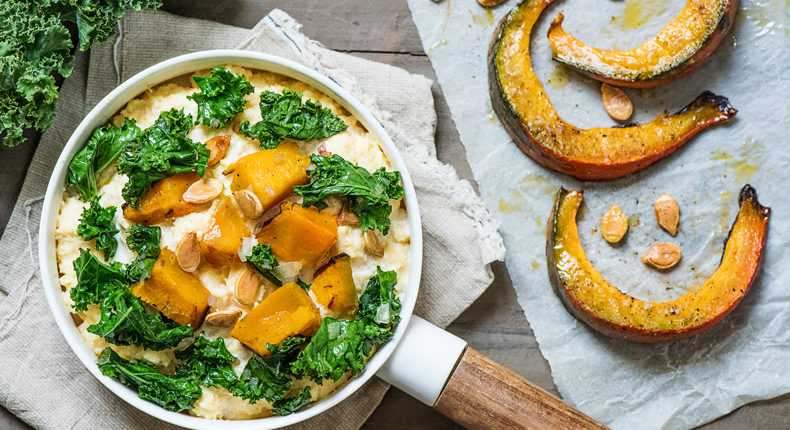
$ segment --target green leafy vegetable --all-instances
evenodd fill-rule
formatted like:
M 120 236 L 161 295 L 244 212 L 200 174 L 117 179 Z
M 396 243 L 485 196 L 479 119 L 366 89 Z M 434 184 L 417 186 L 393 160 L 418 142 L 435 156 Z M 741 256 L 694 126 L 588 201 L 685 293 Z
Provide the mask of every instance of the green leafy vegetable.
M 282 280 L 278 278 L 274 272 L 274 269 L 279 265 L 273 253 L 270 245 L 266 244 L 259 244 L 253 247 L 251 256 L 250 254 L 245 261 L 251 265 L 268 280 L 278 287 L 283 285 Z
M 382 271 L 380 267 L 377 267 L 377 274 L 370 278 L 366 287 L 359 299 L 359 308 L 355 318 L 368 324 L 376 323 L 391 329 L 397 326 L 400 321 L 400 312 L 402 305 L 400 300 L 395 293 L 395 287 L 397 283 L 397 275 L 395 271 Z
M 178 412 L 193 408 L 195 403 L 202 395 L 202 389 L 195 378 L 176 375 L 171 376 L 161 373 L 152 365 L 142 362 L 131 362 L 122 358 L 110 348 L 105 348 L 99 356 L 97 363 L 102 374 L 116 379 L 123 384 L 131 388 L 137 388 L 139 397 L 152 402 L 166 409 Z
M 390 221 L 389 216 L 392 210 L 388 200 L 401 198 L 404 192 L 399 171 L 387 172 L 383 167 L 372 173 L 362 167 L 352 164 L 338 155 L 334 153 L 330 158 L 318 155 L 311 155 L 311 161 L 317 168 L 307 171 L 311 181 L 308 185 L 294 187 L 294 193 L 303 197 L 303 203 L 305 207 L 315 206 L 320 210 L 326 207 L 324 199 L 330 196 L 347 196 L 349 200 L 349 209 L 358 216 L 361 230 L 368 230 L 376 228 L 386 235 L 390 227 Z
M 129 180 L 121 191 L 125 201 L 133 207 L 138 209 L 141 198 L 150 190 L 153 183 L 179 173 L 196 171 L 202 178 L 211 152 L 203 144 L 193 141 L 186 136 L 193 125 L 192 117 L 181 110 L 172 109 L 161 114 L 153 125 L 142 132 L 139 138 L 128 142 L 118 161 L 118 171 L 128 176 Z
M 311 284 L 304 282 L 300 279 L 296 279 L 296 284 L 300 286 L 303 290 L 308 291 L 311 289 Z
M 241 124 L 240 131 L 243 135 L 251 139 L 257 139 L 261 147 L 265 149 L 275 149 L 285 138 L 302 141 L 329 137 L 346 130 L 348 126 L 328 108 L 324 108 L 320 103 L 310 100 L 302 104 L 302 94 L 289 89 L 284 89 L 282 94 L 264 90 L 260 97 L 260 107 L 262 120 L 254 124 L 247 121 Z
M 243 111 L 246 103 L 244 96 L 253 92 L 254 88 L 243 75 L 234 75 L 223 67 L 216 67 L 211 70 L 211 76 L 198 76 L 192 77 L 201 91 L 186 97 L 196 102 L 198 106 L 197 123 L 214 128 L 225 128 L 230 120 L 237 114 Z
M 177 359 L 182 360 L 176 369 L 176 376 L 196 378 L 201 385 L 208 387 L 224 387 L 230 389 L 236 382 L 238 378 L 232 367 L 235 358 L 227 349 L 223 338 L 219 337 L 212 341 L 201 335 L 186 350 L 174 352 Z
M 161 7 L 161 0 L 5 0 L 0 3 L 0 135 L 5 146 L 15 146 L 26 141 L 23 131 L 30 128 L 42 131 L 48 128 L 54 115 L 57 92 L 55 73 L 68 77 L 73 69 L 74 56 L 70 53 L 73 47 L 70 34 L 63 21 L 71 21 L 77 24 L 80 50 L 86 50 L 94 43 L 106 40 L 115 33 L 117 21 L 123 16 L 125 8 L 142 9 Z M 91 200 L 92 196 L 88 196 L 85 201 Z
M 277 372 L 291 374 L 290 368 L 290 364 L 294 361 L 305 345 L 309 342 L 309 338 L 298 336 L 294 336 L 288 338 L 278 345 L 276 344 L 267 343 L 266 347 L 271 355 L 265 359 L 270 366 Z
M 293 398 L 287 399 L 282 399 L 274 402 L 272 410 L 274 414 L 282 416 L 291 414 L 296 412 L 309 402 L 312 398 L 309 386 L 306 386 L 300 394 Z
M 324 318 L 317 332 L 291 365 L 292 374 L 299 376 L 306 375 L 319 383 L 326 379 L 338 380 L 348 371 L 357 376 L 364 370 L 367 358 L 371 353 L 374 347 L 385 343 L 391 339 L 396 325 L 400 319 L 398 313 L 401 308 L 400 301 L 393 295 L 396 281 L 396 273 L 392 271 L 385 272 L 378 268 L 377 274 L 370 279 L 362 296 L 367 297 L 364 310 L 360 299 L 360 310 L 353 321 L 335 319 L 330 317 Z M 376 321 L 377 309 L 384 303 L 388 304 L 392 310 L 385 322 L 380 323 Z
M 116 227 L 113 220 L 116 210 L 115 206 L 102 207 L 97 198 L 94 198 L 88 207 L 83 210 L 77 230 L 78 235 L 86 241 L 95 240 L 95 246 L 97 250 L 103 251 L 105 260 L 112 258 L 116 253 L 118 245 L 115 236 L 119 231 Z
M 99 322 L 88 327 L 88 331 L 103 338 L 109 343 L 117 345 L 135 345 L 154 350 L 160 350 L 177 346 L 184 339 L 194 335 L 190 326 L 179 326 L 172 322 L 166 322 L 159 312 L 149 311 L 141 300 L 133 294 L 127 287 L 114 284 L 108 284 L 114 287 L 101 302 L 101 318 Z
M 262 399 L 272 402 L 282 399 L 293 384 L 292 380 L 285 374 L 279 372 L 270 365 L 267 360 L 257 355 L 253 355 L 248 362 L 237 383 L 230 390 L 233 395 L 247 400 L 253 404 Z
M 134 119 L 126 118 L 120 128 L 110 124 L 95 130 L 92 136 L 82 149 L 72 159 L 69 165 L 69 175 L 67 179 L 67 186 L 74 186 L 83 201 L 89 201 L 97 197 L 97 178 L 118 156 L 122 151 L 127 143 L 138 138 L 141 132 Z
M 136 282 L 149 276 L 152 268 L 161 251 L 160 247 L 161 229 L 155 226 L 147 226 L 136 224 L 130 227 L 127 242 L 128 247 L 133 251 L 137 253 L 137 257 L 126 267 L 126 276 L 129 282 Z
M 118 262 L 108 265 L 102 263 L 86 249 L 80 249 L 80 256 L 72 262 L 79 283 L 70 289 L 70 297 L 74 303 L 72 306 L 75 311 L 86 311 L 89 304 L 100 303 L 111 291 L 126 286 L 126 277 L 122 265 Z

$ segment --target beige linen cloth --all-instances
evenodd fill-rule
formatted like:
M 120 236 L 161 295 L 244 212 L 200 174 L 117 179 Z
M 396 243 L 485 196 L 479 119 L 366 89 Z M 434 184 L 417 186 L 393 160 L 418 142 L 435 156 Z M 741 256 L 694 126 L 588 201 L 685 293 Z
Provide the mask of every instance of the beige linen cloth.
M 494 278 L 488 264 L 505 256 L 502 240 L 470 183 L 459 179 L 452 167 L 437 161 L 433 140 L 436 118 L 429 79 L 394 67 L 327 50 L 301 33 L 299 24 L 281 10 L 274 10 L 250 30 L 156 12 L 130 13 L 119 25 L 119 36 L 84 53 L 78 53 L 75 73 L 62 86 L 54 122 L 39 144 L 17 203 L 0 244 L 0 403 L 32 426 L 43 429 L 90 428 L 169 428 L 166 424 L 141 413 L 112 394 L 85 370 L 57 330 L 44 298 L 37 259 L 37 237 L 42 199 L 49 176 L 64 144 L 86 113 L 115 86 L 149 65 L 180 54 L 207 49 L 236 48 L 265 52 L 297 61 L 324 74 L 358 97 L 379 119 L 402 153 L 416 188 L 423 222 L 424 250 L 423 277 L 415 313 L 442 327 L 447 326 L 485 290 Z M 358 429 L 379 403 L 389 386 L 375 377 L 360 390 L 334 408 L 297 427 L 345 429 Z

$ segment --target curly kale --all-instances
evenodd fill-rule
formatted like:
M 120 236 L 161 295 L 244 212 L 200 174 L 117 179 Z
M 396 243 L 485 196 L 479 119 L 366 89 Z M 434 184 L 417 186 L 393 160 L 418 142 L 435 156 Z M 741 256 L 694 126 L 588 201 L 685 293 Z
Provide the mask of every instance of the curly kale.
M 161 231 L 160 227 L 135 224 L 131 226 L 128 232 L 127 243 L 129 249 L 137 253 L 137 257 L 126 266 L 126 277 L 129 282 L 135 282 L 146 279 L 149 276 L 155 262 L 161 251 L 160 247 Z
M 248 121 L 242 123 L 239 130 L 245 136 L 251 139 L 257 139 L 261 147 L 265 149 L 275 149 L 285 138 L 302 141 L 329 137 L 346 130 L 349 126 L 328 108 L 324 108 L 320 103 L 310 100 L 302 104 L 302 94 L 289 89 L 284 89 L 282 94 L 264 90 L 260 97 L 261 121 L 253 124 Z
M 70 297 L 73 302 L 74 311 L 86 311 L 89 304 L 99 303 L 118 287 L 125 287 L 127 282 L 124 270 L 121 263 L 117 262 L 107 265 L 102 263 L 86 249 L 80 249 L 80 256 L 72 263 L 77 276 L 77 284 L 70 291 Z
M 311 161 L 317 168 L 307 171 L 311 181 L 306 185 L 294 187 L 294 193 L 303 197 L 303 203 L 305 207 L 316 206 L 319 210 L 324 209 L 326 205 L 323 200 L 331 195 L 346 196 L 349 200 L 349 209 L 358 216 L 361 230 L 379 229 L 384 235 L 388 233 L 391 224 L 389 217 L 392 209 L 389 200 L 402 197 L 404 192 L 399 171 L 388 172 L 383 167 L 372 173 L 362 167 L 352 164 L 338 155 L 334 153 L 330 158 L 318 155 L 311 155 Z
M 113 220 L 116 212 L 116 206 L 102 207 L 97 198 L 94 198 L 88 207 L 83 210 L 77 230 L 77 234 L 84 240 L 89 241 L 95 239 L 95 248 L 100 251 L 103 251 L 105 261 L 113 257 L 117 251 L 118 243 L 114 236 L 119 232 Z
M 121 191 L 125 201 L 134 208 L 139 208 L 140 201 L 156 181 L 184 172 L 196 172 L 202 177 L 205 171 L 210 153 L 204 144 L 192 141 L 187 135 L 193 125 L 193 117 L 182 110 L 172 109 L 161 114 L 152 126 L 144 130 L 139 137 L 127 143 L 118 160 L 117 167 L 119 172 L 128 176 L 129 180 Z
M 193 79 L 201 91 L 186 97 L 194 101 L 198 106 L 198 112 L 196 122 L 212 128 L 225 128 L 230 120 L 237 114 L 243 111 L 246 103 L 244 96 L 253 92 L 254 88 L 243 75 L 235 75 L 222 67 L 214 67 L 210 76 L 195 76 Z
M 157 8 L 162 5 L 160 0 L 5 0 L 0 3 L 0 137 L 5 146 L 16 146 L 26 141 L 23 133 L 26 128 L 44 131 L 49 127 L 55 112 L 55 106 L 58 95 L 55 74 L 68 78 L 73 70 L 74 57 L 72 53 L 73 46 L 70 33 L 63 22 L 70 21 L 77 25 L 80 50 L 87 50 L 92 44 L 106 40 L 115 33 L 117 21 L 123 16 L 125 9 Z

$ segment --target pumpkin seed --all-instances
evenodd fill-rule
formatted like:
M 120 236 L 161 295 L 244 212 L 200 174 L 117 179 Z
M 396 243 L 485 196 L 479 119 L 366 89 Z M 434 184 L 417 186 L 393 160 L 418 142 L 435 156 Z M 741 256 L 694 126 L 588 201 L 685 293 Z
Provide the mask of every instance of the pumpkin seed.
M 641 257 L 643 262 L 658 269 L 668 269 L 675 266 L 680 260 L 682 256 L 681 250 L 676 244 L 668 242 L 662 242 L 654 245 L 645 252 Z
M 217 327 L 229 327 L 235 324 L 240 317 L 242 312 L 238 309 L 231 309 L 233 310 L 217 311 L 213 312 L 207 315 L 204 321 L 209 325 Z
M 241 304 L 246 305 L 251 305 L 257 299 L 260 286 L 260 280 L 256 271 L 249 267 L 245 267 L 245 268 L 236 280 L 235 291 L 236 300 Z
M 229 146 L 231 137 L 228 134 L 223 136 L 217 136 L 212 138 L 205 142 L 205 145 L 210 152 L 210 156 L 207 165 L 212 166 L 218 163 L 227 153 Z
M 619 121 L 626 121 L 632 114 L 633 110 L 633 106 L 631 101 L 627 94 L 620 88 L 604 83 L 603 83 L 601 87 L 602 98 L 605 109 L 612 118 Z
M 185 201 L 189 203 L 200 204 L 208 202 L 220 195 L 224 187 L 223 183 L 216 179 L 205 179 L 205 178 L 197 181 L 190 185 L 188 189 L 183 193 L 182 198 Z
M 365 252 L 372 256 L 379 257 L 383 257 L 385 248 L 382 243 L 383 238 L 380 233 L 376 230 L 366 230 L 363 234 L 365 247 L 364 245 Z
M 503 3 L 506 0 L 477 0 L 477 1 L 481 6 L 486 7 L 493 7 Z
M 261 203 L 257 196 L 252 192 L 248 190 L 241 190 L 233 193 L 234 198 L 241 211 L 247 218 L 256 219 L 260 217 L 263 213 L 263 208 Z
M 607 242 L 612 243 L 619 242 L 625 235 L 629 227 L 629 223 L 627 218 L 619 206 L 615 204 L 611 204 L 609 208 L 602 217 L 600 225 L 601 234 Z
M 357 215 L 352 212 L 348 211 L 344 208 L 342 212 L 338 215 L 337 220 L 338 225 L 355 227 L 359 226 L 359 219 Z
M 678 230 L 679 214 L 679 207 L 677 202 L 674 197 L 669 194 L 665 193 L 660 195 L 654 204 L 655 215 L 660 226 L 670 234 L 670 235 L 675 236 Z
M 190 232 L 182 238 L 177 247 L 176 252 L 176 256 L 178 264 L 184 272 L 194 272 L 199 266 L 201 259 L 200 246 L 195 232 Z

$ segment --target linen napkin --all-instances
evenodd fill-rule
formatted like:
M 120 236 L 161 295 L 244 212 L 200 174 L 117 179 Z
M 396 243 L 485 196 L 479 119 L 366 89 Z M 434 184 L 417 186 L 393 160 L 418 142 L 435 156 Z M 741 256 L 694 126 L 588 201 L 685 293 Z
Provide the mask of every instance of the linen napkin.
M 327 50 L 301 33 L 299 24 L 282 11 L 274 9 L 251 30 L 171 15 L 163 12 L 131 12 L 120 23 L 117 37 L 77 56 L 75 72 L 62 86 L 55 121 L 42 138 L 32 161 L 21 193 L 0 244 L 0 403 L 30 425 L 44 429 L 83 428 L 170 428 L 167 424 L 143 414 L 113 395 L 87 372 L 68 347 L 54 323 L 43 295 L 37 258 L 37 239 L 42 197 L 56 159 L 78 123 L 99 100 L 121 82 L 153 63 L 181 54 L 206 49 L 235 48 L 271 53 L 299 62 L 326 75 L 360 99 L 380 121 L 399 148 L 415 184 L 423 222 L 424 254 L 422 283 L 415 313 L 444 328 L 482 293 L 494 278 L 488 264 L 505 256 L 501 237 L 470 183 L 459 179 L 452 167 L 437 161 L 433 137 L 436 121 L 430 79 L 390 66 Z M 379 403 L 389 386 L 375 377 L 353 395 L 334 408 L 295 427 L 354 429 L 360 427 Z

